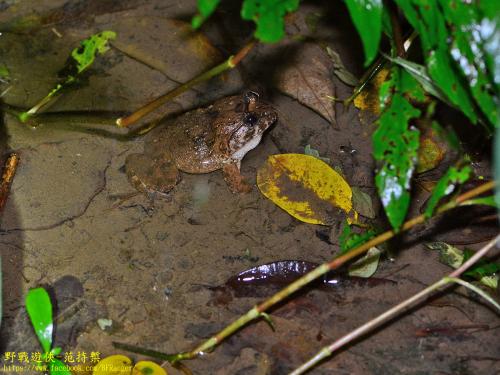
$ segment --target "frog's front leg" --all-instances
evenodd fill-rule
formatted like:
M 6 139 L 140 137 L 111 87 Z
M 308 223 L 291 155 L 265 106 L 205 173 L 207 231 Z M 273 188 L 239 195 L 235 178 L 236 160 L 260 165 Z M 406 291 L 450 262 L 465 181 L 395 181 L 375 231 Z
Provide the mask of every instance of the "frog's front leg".
M 233 193 L 247 193 L 252 190 L 252 186 L 248 184 L 245 180 L 245 178 L 241 175 L 240 170 L 240 161 L 235 161 L 225 164 L 222 169 L 223 170 L 224 178 L 230 189 Z

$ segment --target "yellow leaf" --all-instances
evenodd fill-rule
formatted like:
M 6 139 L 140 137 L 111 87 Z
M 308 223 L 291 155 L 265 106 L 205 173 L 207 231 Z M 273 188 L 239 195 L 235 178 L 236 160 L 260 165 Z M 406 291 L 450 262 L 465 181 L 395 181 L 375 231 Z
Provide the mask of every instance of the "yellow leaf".
M 94 367 L 93 371 L 93 375 L 130 375 L 132 368 L 132 363 L 131 359 L 125 356 L 121 355 L 113 355 L 107 357 L 103 359 Z
M 134 367 L 132 371 L 132 375 L 167 375 L 167 372 L 161 367 L 157 364 L 153 362 L 149 361 L 139 361 Z
M 390 71 L 386 68 L 382 68 L 373 78 L 359 94 L 354 100 L 354 104 L 358 109 L 363 110 L 368 110 L 374 114 L 379 115 L 380 113 L 379 93 L 380 87 L 386 80 Z
M 301 154 L 282 154 L 270 156 L 257 173 L 257 185 L 262 193 L 280 207 L 296 218 L 307 223 L 328 225 L 339 219 L 339 209 L 348 214 L 352 209 L 352 192 L 350 187 L 340 174 L 335 171 L 324 162 L 312 156 Z

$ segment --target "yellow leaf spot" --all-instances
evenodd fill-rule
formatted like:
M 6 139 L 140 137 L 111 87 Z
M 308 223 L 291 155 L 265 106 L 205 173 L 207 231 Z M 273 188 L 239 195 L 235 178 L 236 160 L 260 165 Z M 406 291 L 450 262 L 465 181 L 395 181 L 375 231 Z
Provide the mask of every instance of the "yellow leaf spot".
M 134 367 L 132 371 L 132 375 L 167 375 L 167 372 L 161 367 L 157 364 L 153 362 L 149 361 L 139 361 Z
M 352 211 L 352 192 L 350 187 L 340 174 L 335 171 L 326 163 L 312 156 L 301 154 L 283 154 L 270 156 L 257 173 L 257 185 L 262 193 L 280 207 L 296 218 L 307 223 L 329 225 L 336 221 L 341 220 L 344 215 Z
M 354 100 L 354 104 L 358 109 L 363 110 L 367 110 L 377 115 L 381 114 L 380 113 L 379 93 L 380 87 L 385 81 L 388 78 L 389 70 L 385 68 L 380 70 L 359 94 Z
M 103 359 L 94 367 L 93 371 L 93 375 L 130 375 L 132 368 L 132 363 L 131 359 L 125 356 L 121 355 L 113 355 L 107 357 Z

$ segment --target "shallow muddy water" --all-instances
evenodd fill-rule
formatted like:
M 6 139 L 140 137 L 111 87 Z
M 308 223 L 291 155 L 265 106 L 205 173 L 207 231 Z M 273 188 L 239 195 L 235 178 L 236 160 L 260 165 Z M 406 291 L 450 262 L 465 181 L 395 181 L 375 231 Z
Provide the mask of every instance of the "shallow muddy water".
M 307 224 L 294 219 L 263 196 L 255 185 L 256 172 L 269 155 L 290 152 L 302 153 L 308 144 L 341 170 L 349 184 L 360 188 L 377 202 L 372 173 L 371 138 L 374 116 L 339 104 L 311 109 L 306 99 L 290 97 L 290 91 L 307 92 L 303 84 L 292 88 L 280 78 L 283 72 L 298 70 L 297 55 L 321 69 L 319 41 L 334 46 L 353 73 L 362 73 L 360 46 L 342 5 L 338 13 L 327 11 L 330 23 L 319 22 L 313 38 L 306 43 L 290 36 L 308 33 L 305 18 L 326 10 L 317 2 L 304 4 L 287 30 L 287 40 L 276 45 L 258 45 L 239 67 L 188 91 L 147 119 L 188 111 L 228 95 L 254 89 L 278 110 L 279 121 L 266 132 L 260 144 L 243 159 L 241 171 L 253 188 L 249 194 L 233 194 L 229 190 L 220 171 L 197 175 L 183 174 L 181 182 L 166 196 L 138 193 L 128 181 L 123 166 L 128 155 L 143 151 L 143 137 L 126 139 L 126 131 L 91 120 L 133 110 L 218 63 L 245 44 L 251 34 L 251 23 L 242 27 L 235 9 L 227 8 L 202 28 L 200 36 L 191 36 L 187 22 L 196 9 L 194 1 L 40 1 L 2 1 L 0 48 L 1 63 L 9 70 L 8 80 L 1 85 L 3 103 L 28 109 L 54 86 L 70 52 L 83 39 L 101 30 L 113 30 L 118 34 L 109 51 L 95 62 L 75 88 L 68 89 L 47 111 L 56 115 L 40 117 L 38 128 L 31 128 L 7 113 L 0 131 L 0 151 L 15 150 L 22 158 L 0 224 L 0 246 L 4 279 L 1 351 L 30 352 L 40 350 L 27 318 L 23 300 L 27 289 L 42 285 L 50 287 L 57 302 L 56 342 L 64 351 L 99 352 L 101 357 L 122 352 L 135 359 L 143 357 L 113 349 L 113 340 L 169 353 L 188 350 L 218 331 L 262 299 L 247 296 L 216 300 L 210 287 L 221 285 L 233 275 L 260 264 L 289 259 L 323 263 L 337 252 L 338 223 L 330 227 Z M 396 281 L 368 286 L 355 285 L 310 290 L 272 312 L 275 332 L 263 321 L 250 325 L 209 354 L 185 364 L 196 374 L 286 374 L 327 344 L 433 282 L 450 270 L 439 262 L 437 254 L 426 249 L 417 236 L 395 243 L 395 259 L 382 262 L 375 276 Z M 496 374 L 500 366 L 498 315 L 459 288 L 453 293 L 442 294 L 345 350 L 311 372 L 315 374 Z M 346 99 L 352 90 L 331 74 L 328 83 L 317 88 Z M 418 335 L 428 327 L 466 327 L 481 325 L 482 329 L 451 329 L 445 334 Z M 104 330 L 96 323 L 100 319 L 110 319 L 113 325 Z M 92 111 L 92 118 L 77 117 L 75 111 Z M 378 222 L 383 223 L 383 215 L 375 202 Z M 429 193 L 418 191 L 420 205 Z M 170 374 L 179 371 L 166 366 Z

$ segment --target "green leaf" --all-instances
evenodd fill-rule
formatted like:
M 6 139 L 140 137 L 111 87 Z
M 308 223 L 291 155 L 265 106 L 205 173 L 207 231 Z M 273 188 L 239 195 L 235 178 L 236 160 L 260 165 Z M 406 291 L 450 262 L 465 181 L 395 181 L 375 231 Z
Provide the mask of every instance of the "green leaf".
M 276 42 L 283 38 L 284 34 L 284 18 L 287 13 L 294 11 L 298 8 L 299 0 L 269 0 L 265 1 L 259 0 L 244 0 L 241 12 L 242 19 L 254 21 L 257 26 L 255 33 L 255 37 L 261 41 L 271 43 Z
M 410 203 L 410 181 L 414 171 L 417 160 L 417 153 L 419 145 L 419 131 L 408 124 L 410 120 L 419 116 L 421 112 L 409 103 L 405 96 L 410 96 L 414 98 L 423 98 L 423 92 L 418 82 L 402 69 L 396 66 L 392 70 L 391 82 L 393 93 L 389 106 L 384 105 L 384 111 L 378 121 L 378 127 L 373 136 L 373 153 L 375 158 L 381 166 L 375 176 L 375 180 L 379 195 L 390 223 L 395 230 L 399 229 L 405 218 Z M 383 87 L 384 92 L 390 92 L 387 87 Z M 381 96 L 385 95 L 381 89 Z
M 433 191 L 431 196 L 428 201 L 424 214 L 427 218 L 431 217 L 440 200 L 444 197 L 452 193 L 455 189 L 457 184 L 462 184 L 468 180 L 472 171 L 469 166 L 465 166 L 461 169 L 454 167 L 450 167 L 446 173 L 442 176 L 436 185 Z
M 414 78 L 420 83 L 425 91 L 446 103 L 452 105 L 446 97 L 439 88 L 429 76 L 426 71 L 426 67 L 421 65 L 399 57 L 393 58 L 385 54 L 384 55 L 387 59 L 403 68 Z
M 37 113 L 65 88 L 76 82 L 76 76 L 88 68 L 94 61 L 97 54 L 103 54 L 109 49 L 108 44 L 108 40 L 116 38 L 116 33 L 112 31 L 102 31 L 82 41 L 80 46 L 72 51 L 70 63 L 65 67 L 64 71 L 71 72 L 66 74 L 66 77 L 63 83 L 57 84 L 55 88 L 50 91 L 45 97 L 29 110 L 18 115 L 18 119 L 22 122 L 27 121 L 29 117 Z
M 464 263 L 474 254 L 474 252 L 466 249 L 462 250 L 443 242 L 426 243 L 426 245 L 429 249 L 439 251 L 439 261 L 444 264 L 456 269 L 460 267 Z M 464 275 L 477 279 L 483 285 L 496 289 L 498 285 L 499 276 L 495 274 L 500 270 L 500 264 L 489 262 L 483 259 L 481 259 L 468 270 Z
M 481 9 L 476 2 L 453 1 L 450 7 L 450 0 L 440 0 L 441 6 L 445 19 L 449 25 L 454 25 L 450 29 L 451 42 L 450 51 L 452 57 L 462 74 L 466 79 L 472 94 L 476 102 L 490 122 L 494 126 L 497 120 L 497 106 L 495 102 L 493 77 L 488 70 L 487 61 L 495 58 L 498 54 L 498 50 L 490 56 L 488 56 L 488 51 L 485 47 L 485 39 L 496 30 L 489 27 L 494 26 L 483 16 Z M 497 4 L 496 15 L 500 14 L 500 8 Z M 498 5 L 500 2 L 496 1 Z
M 362 233 L 354 233 L 352 230 L 352 226 L 347 223 L 345 223 L 342 231 L 339 236 L 338 240 L 340 248 L 341 249 L 340 254 L 344 254 L 350 250 L 355 248 L 366 242 L 377 235 L 378 232 L 374 229 L 369 229 Z
M 472 122 L 476 123 L 477 117 L 474 107 L 473 101 L 468 91 L 468 86 L 464 76 L 460 71 L 450 54 L 450 48 L 449 44 L 450 34 L 447 29 L 446 20 L 439 5 L 438 1 L 432 0 L 395 0 L 412 26 L 419 34 L 424 55 L 426 59 L 427 72 L 435 83 L 446 96 L 451 103 L 462 111 Z M 446 6 L 450 7 L 449 0 Z
M 197 5 L 198 3 L 198 9 L 199 13 L 193 17 L 192 22 L 192 27 L 197 30 L 203 23 L 207 18 L 211 16 L 219 4 L 221 0 L 198 0 Z
M 49 369 L 50 375 L 72 375 L 72 372 L 70 371 L 70 367 L 61 361 L 57 359 L 55 359 L 49 363 Z
M 469 205 L 485 205 L 490 206 L 496 208 L 500 208 L 500 206 L 497 205 L 495 200 L 495 196 L 489 196 L 487 197 L 482 197 L 478 198 L 470 199 L 461 203 L 462 206 Z
M 365 66 L 373 61 L 377 54 L 381 37 L 382 27 L 382 13 L 383 9 L 382 0 L 347 0 L 346 3 L 352 20 L 361 37 L 363 44 L 365 56 Z
M 498 208 L 498 214 L 500 219 L 500 127 L 496 130 L 496 134 L 494 144 L 494 172 L 496 185 L 495 186 L 495 190 L 496 204 Z
M 26 308 L 33 327 L 45 353 L 50 351 L 52 344 L 53 327 L 52 310 L 52 306 L 50 298 L 45 289 L 41 288 L 30 289 L 26 298 Z
M 2 271 L 2 258 L 0 254 L 0 327 L 1 327 L 3 312 L 3 306 L 2 283 L 3 278 Z
M 75 60 L 78 74 L 88 68 L 94 61 L 97 54 L 103 54 L 109 49 L 108 42 L 111 39 L 116 39 L 116 33 L 112 31 L 103 31 L 93 35 L 86 39 L 82 41 L 80 47 L 74 49 L 71 54 L 72 58 Z

